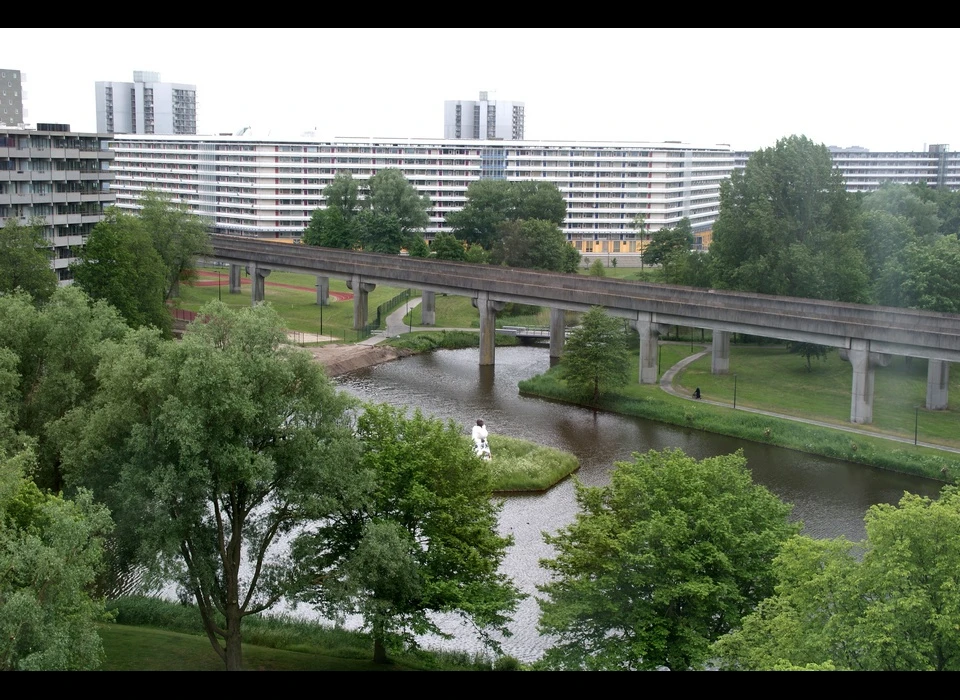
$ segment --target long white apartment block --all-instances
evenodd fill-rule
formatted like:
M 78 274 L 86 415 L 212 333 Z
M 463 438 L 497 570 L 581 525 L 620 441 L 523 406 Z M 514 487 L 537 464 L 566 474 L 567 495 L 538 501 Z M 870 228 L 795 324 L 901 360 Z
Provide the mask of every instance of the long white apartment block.
M 923 151 L 874 151 L 861 147 L 842 148 L 833 146 L 829 148 L 834 167 L 841 172 L 848 192 L 873 192 L 888 184 L 923 184 L 931 188 L 960 190 L 960 153 L 950 151 L 947 144 L 933 144 Z M 735 152 L 735 168 L 744 168 L 753 152 L 748 151 Z
M 67 284 L 72 276 L 68 267 L 75 259 L 75 251 L 84 244 L 93 227 L 103 218 L 105 208 L 115 203 L 114 193 L 110 188 L 115 174 L 110 168 L 114 154 L 108 149 L 108 134 L 70 132 L 68 124 L 38 124 L 36 129 L 0 127 L 0 226 L 13 217 L 23 226 L 38 221 L 53 252 L 52 265 L 61 284 Z
M 929 187 L 953 190 L 960 189 L 960 153 L 950 151 L 947 144 L 933 144 L 926 151 L 908 152 L 873 152 L 860 147 L 844 148 L 830 147 L 834 165 L 843 175 L 847 190 L 851 192 L 871 192 L 888 183 L 899 184 L 923 183 Z
M 118 134 L 111 143 L 115 153 L 113 190 L 120 208 L 136 209 L 138 199 L 147 189 L 162 192 L 204 217 L 218 233 L 283 238 L 300 236 L 315 209 L 326 206 L 321 193 L 339 172 L 348 172 L 362 184 L 382 169 L 399 168 L 416 189 L 432 201 L 427 237 L 450 230 L 445 217 L 465 206 L 467 186 L 481 179 L 530 180 L 554 183 L 566 199 L 567 217 L 562 228 L 569 241 L 582 252 L 636 253 L 638 241 L 635 219 L 642 215 L 648 234 L 688 217 L 701 244 L 709 244 L 709 233 L 718 213 L 720 183 L 728 178 L 734 166 L 734 153 L 728 146 L 698 147 L 680 143 L 522 142 L 372 138 L 320 140 L 261 140 L 244 136 L 151 136 Z

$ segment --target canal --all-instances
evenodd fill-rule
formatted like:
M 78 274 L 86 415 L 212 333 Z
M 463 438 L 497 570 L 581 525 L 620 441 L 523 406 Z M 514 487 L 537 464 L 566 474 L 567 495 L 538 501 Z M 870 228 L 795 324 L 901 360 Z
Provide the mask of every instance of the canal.
M 673 447 L 699 459 L 742 449 L 754 479 L 794 506 L 793 517 L 804 523 L 804 533 L 821 539 L 843 535 L 854 541 L 864 538 L 863 516 L 871 504 L 898 502 L 904 491 L 935 497 L 941 485 L 933 481 L 644 420 L 518 396 L 517 383 L 549 369 L 548 350 L 538 347 L 497 348 L 496 367 L 477 367 L 477 350 L 435 351 L 348 374 L 336 379 L 342 389 L 363 400 L 422 409 L 426 414 L 456 421 L 467 433 L 478 417 L 483 419 L 491 432 L 525 439 L 574 453 L 580 460 L 579 478 L 588 485 L 606 485 L 614 462 L 630 459 L 632 453 Z M 576 511 L 573 483 L 568 479 L 544 493 L 505 496 L 500 519 L 500 531 L 515 538 L 502 567 L 530 597 L 522 603 L 511 626 L 512 636 L 503 641 L 503 651 L 525 662 L 536 660 L 550 643 L 535 631 L 539 610 L 534 597 L 537 585 L 547 580 L 538 560 L 553 553 L 542 541 L 542 532 L 552 532 L 572 521 Z M 425 639 L 426 646 L 475 652 L 483 649 L 477 636 L 451 617 L 442 619 L 443 630 L 454 634 L 453 640 Z

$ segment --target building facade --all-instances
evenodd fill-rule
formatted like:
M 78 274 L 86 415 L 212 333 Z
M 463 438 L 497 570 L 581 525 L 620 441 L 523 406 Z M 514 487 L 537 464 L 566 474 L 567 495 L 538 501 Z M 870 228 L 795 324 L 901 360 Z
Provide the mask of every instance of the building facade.
M 23 104 L 22 75 L 18 69 L 0 69 L 0 126 L 18 126 L 26 121 L 25 113 Z
M 903 152 L 873 152 L 868 149 L 856 146 L 847 148 L 829 147 L 834 167 L 841 172 L 848 192 L 871 192 L 879 189 L 886 184 L 910 184 L 921 183 L 931 188 L 955 190 L 960 189 L 960 152 L 950 152 L 948 144 L 932 144 L 925 151 Z M 744 168 L 753 152 L 741 151 L 734 154 L 734 168 Z
M 718 212 L 720 183 L 728 178 L 735 162 L 730 147 L 695 147 L 678 143 L 516 142 L 412 139 L 260 140 L 244 137 L 181 137 L 118 135 L 110 144 L 116 153 L 114 190 L 119 208 L 137 209 L 139 197 L 147 190 L 160 191 L 205 218 L 214 231 L 229 234 L 284 238 L 301 236 L 313 211 L 326 205 L 321 193 L 339 172 L 348 172 L 361 184 L 385 168 L 398 168 L 420 193 L 431 198 L 427 238 L 448 229 L 446 215 L 465 206 L 467 186 L 480 179 L 530 180 L 554 183 L 565 198 L 568 212 L 562 230 L 577 249 L 585 253 L 636 253 L 641 240 L 635 221 L 642 216 L 647 235 L 689 217 L 696 236 L 704 246 Z
M 108 134 L 71 133 L 68 125 L 38 124 L 36 130 L 0 127 L 0 225 L 10 218 L 16 218 L 24 226 L 38 219 L 43 227 L 44 235 L 53 252 L 52 265 L 62 285 L 72 278 L 69 267 L 74 260 L 74 250 L 84 244 L 93 227 L 102 220 L 105 208 L 116 201 L 110 185 L 115 175 L 110 168 L 114 155 L 108 148 Z
M 487 92 L 480 92 L 478 101 L 446 101 L 444 107 L 444 139 L 489 140 L 505 140 L 522 141 L 524 137 L 524 103 L 517 102 L 490 100 Z
M 97 132 L 117 134 L 196 134 L 196 85 L 160 82 L 159 72 L 134 71 L 134 82 L 96 82 Z

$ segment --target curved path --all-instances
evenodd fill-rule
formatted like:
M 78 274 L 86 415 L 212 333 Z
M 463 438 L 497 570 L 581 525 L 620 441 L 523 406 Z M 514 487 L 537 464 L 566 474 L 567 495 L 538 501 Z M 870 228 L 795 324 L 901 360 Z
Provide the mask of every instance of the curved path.
M 698 400 L 673 386 L 673 382 L 678 373 L 697 360 L 710 354 L 712 346 L 705 346 L 704 350 L 683 359 L 664 373 L 659 382 L 660 388 L 671 395 L 687 400 L 700 402 L 747 412 L 828 428 L 871 437 L 876 437 L 912 445 L 915 441 L 902 437 L 863 429 L 851 426 L 803 418 L 739 405 L 735 407 L 730 403 L 711 400 L 702 398 Z M 960 454 L 960 448 L 925 442 L 920 441 L 915 445 Z

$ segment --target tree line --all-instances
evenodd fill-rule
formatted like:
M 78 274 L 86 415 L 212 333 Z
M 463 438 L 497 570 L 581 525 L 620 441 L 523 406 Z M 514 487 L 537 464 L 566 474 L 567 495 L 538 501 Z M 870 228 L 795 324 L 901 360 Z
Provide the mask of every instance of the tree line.
M 398 169 L 384 169 L 362 184 L 342 172 L 322 191 L 327 207 L 314 211 L 303 236 L 304 242 L 312 245 L 397 254 L 405 250 L 412 256 L 446 260 L 496 264 L 552 271 L 576 272 L 580 258 L 579 253 L 568 244 L 560 228 L 566 216 L 566 204 L 559 190 L 550 183 L 483 180 L 472 183 L 468 188 L 466 205 L 460 210 L 446 215 L 445 225 L 450 230 L 437 233 L 430 248 L 424 242 L 423 231 L 428 223 L 429 197 L 420 195 Z

